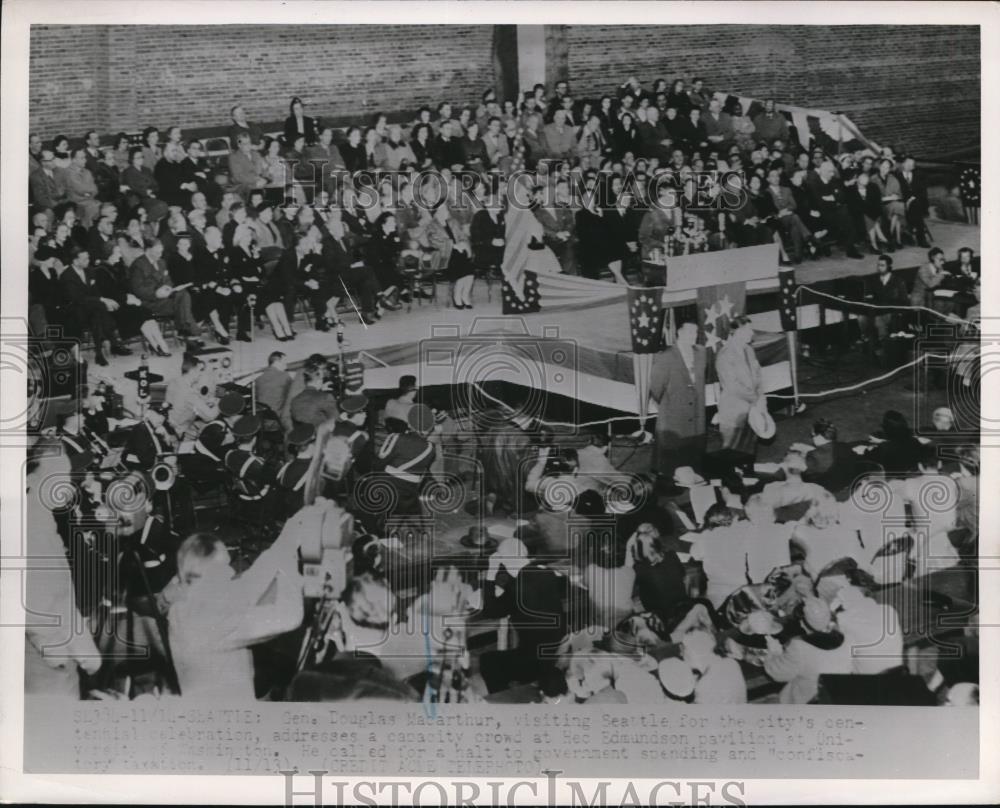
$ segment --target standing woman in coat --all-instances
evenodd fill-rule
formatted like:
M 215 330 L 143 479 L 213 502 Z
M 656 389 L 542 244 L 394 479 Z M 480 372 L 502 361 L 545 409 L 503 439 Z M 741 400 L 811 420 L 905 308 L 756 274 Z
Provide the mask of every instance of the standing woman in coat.
M 756 436 L 748 422 L 750 411 L 755 408 L 766 409 L 766 404 L 761 367 L 750 343 L 754 333 L 749 317 L 739 316 L 731 321 L 729 338 L 716 356 L 715 365 L 720 387 L 718 406 L 719 425 L 723 441 L 723 448 L 754 455 L 756 449 Z

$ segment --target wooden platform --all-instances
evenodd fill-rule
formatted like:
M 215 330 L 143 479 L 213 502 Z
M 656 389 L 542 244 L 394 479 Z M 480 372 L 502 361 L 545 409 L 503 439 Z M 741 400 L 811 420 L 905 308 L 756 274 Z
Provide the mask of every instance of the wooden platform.
M 484 282 L 478 281 L 474 293 L 475 307 L 471 310 L 455 310 L 447 301 L 447 285 L 438 284 L 438 302 L 415 302 L 411 311 L 390 312 L 377 324 L 366 328 L 355 314 L 345 316 L 345 355 L 430 339 L 443 327 L 465 338 L 475 329 L 516 331 L 522 327 L 535 336 L 552 335 L 611 352 L 629 352 L 631 348 L 624 304 L 617 302 L 583 310 L 544 311 L 520 317 L 503 317 L 500 308 L 500 287 L 496 282 L 490 291 Z M 299 333 L 295 341 L 282 343 L 274 339 L 269 330 L 257 330 L 253 343 L 231 342 L 236 378 L 251 376 L 266 367 L 268 354 L 276 350 L 284 351 L 293 367 L 312 353 L 337 354 L 336 334 L 316 332 L 301 321 L 296 327 Z M 877 261 L 873 255 L 857 260 L 836 256 L 805 262 L 796 269 L 798 284 L 814 284 L 849 276 L 865 275 L 875 271 Z M 960 247 L 969 246 L 979 255 L 980 227 L 959 223 L 932 220 L 929 224 L 935 244 L 943 249 L 948 260 L 954 259 Z M 135 408 L 135 383 L 125 379 L 122 374 L 139 366 L 138 353 L 114 361 L 108 368 L 99 368 L 91 363 L 91 381 L 102 378 L 112 382 L 125 397 L 126 408 Z M 893 255 L 895 269 L 915 267 L 927 261 L 926 248 L 906 247 Z M 169 358 L 149 357 L 150 369 L 168 379 L 178 376 L 181 362 L 180 351 Z

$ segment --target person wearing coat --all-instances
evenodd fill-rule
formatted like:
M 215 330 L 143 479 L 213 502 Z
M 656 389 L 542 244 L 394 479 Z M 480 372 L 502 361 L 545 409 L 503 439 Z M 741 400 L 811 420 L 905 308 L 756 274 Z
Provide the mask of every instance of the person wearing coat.
M 83 149 L 75 149 L 72 154 L 70 167 L 63 174 L 63 179 L 66 191 L 67 199 L 75 205 L 80 216 L 81 224 L 85 227 L 90 227 L 95 220 L 100 210 L 101 204 L 98 198 L 98 188 L 93 175 L 87 167 L 87 152 Z
M 240 134 L 237 141 L 237 149 L 229 155 L 228 160 L 230 179 L 233 186 L 233 190 L 246 200 L 252 190 L 263 188 L 267 185 L 267 166 L 264 160 L 257 151 L 253 150 L 249 135 Z
M 698 471 L 701 467 L 706 445 L 705 382 L 707 361 L 706 348 L 696 344 L 699 329 L 695 322 L 685 322 L 678 327 L 675 344 L 656 356 L 652 367 L 650 381 L 650 397 L 657 402 L 658 411 L 655 431 L 656 439 L 656 466 L 658 473 L 670 481 L 677 466 L 689 466 Z
M 286 119 L 283 126 L 285 143 L 290 144 L 294 143 L 297 137 L 304 136 L 308 146 L 317 140 L 319 129 L 319 124 L 317 120 L 304 114 L 304 105 L 300 98 L 294 97 L 290 103 L 290 114 Z
M 168 207 L 162 200 L 158 198 L 159 186 L 151 170 L 145 165 L 143 149 L 136 147 L 130 151 L 131 163 L 122 173 L 121 182 L 128 190 L 126 198 L 130 206 L 135 207 L 141 204 L 145 207 L 150 221 L 156 222 L 163 218 L 168 213 Z
M 749 319 L 745 317 L 737 317 L 732 322 L 729 338 L 716 356 L 715 365 L 720 387 L 718 406 L 719 425 L 724 448 L 747 454 L 754 454 L 756 447 L 756 437 L 747 420 L 752 408 L 766 408 L 761 367 L 750 343 L 753 336 L 753 328 Z

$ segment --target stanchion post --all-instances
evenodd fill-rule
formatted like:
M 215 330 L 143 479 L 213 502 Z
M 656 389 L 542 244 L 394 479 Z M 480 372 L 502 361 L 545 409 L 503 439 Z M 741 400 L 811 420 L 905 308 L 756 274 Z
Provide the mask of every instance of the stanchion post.
M 791 378 L 793 394 L 793 413 L 798 412 L 800 404 L 799 395 L 799 390 L 797 374 L 798 365 L 797 358 L 797 331 L 786 331 L 786 337 L 789 356 Z

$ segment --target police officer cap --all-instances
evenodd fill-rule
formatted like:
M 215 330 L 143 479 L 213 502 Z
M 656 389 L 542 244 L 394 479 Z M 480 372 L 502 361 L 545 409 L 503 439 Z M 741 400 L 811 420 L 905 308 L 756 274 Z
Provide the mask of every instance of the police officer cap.
M 222 396 L 218 404 L 220 414 L 224 416 L 231 416 L 242 412 L 245 405 L 244 397 L 238 393 L 230 392 Z
M 149 402 L 147 406 L 148 409 L 159 413 L 165 414 L 170 410 L 172 405 L 165 398 L 160 400 L 154 400 Z
M 254 435 L 261 429 L 261 420 L 257 416 L 251 415 L 243 415 L 232 427 L 233 434 L 238 438 L 246 438 Z
M 299 424 L 292 429 L 288 436 L 288 443 L 293 446 L 303 446 L 314 440 L 316 436 L 316 432 L 315 427 L 311 424 Z
M 427 406 L 423 404 L 415 404 L 409 411 L 407 418 L 410 428 L 419 433 L 426 433 L 431 431 L 435 424 L 434 416 L 432 410 Z
M 355 414 L 364 411 L 368 405 L 368 400 L 366 396 L 362 394 L 354 394 L 346 397 L 341 401 L 340 406 L 341 411 L 350 414 Z

